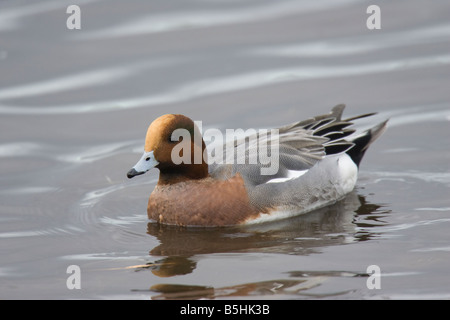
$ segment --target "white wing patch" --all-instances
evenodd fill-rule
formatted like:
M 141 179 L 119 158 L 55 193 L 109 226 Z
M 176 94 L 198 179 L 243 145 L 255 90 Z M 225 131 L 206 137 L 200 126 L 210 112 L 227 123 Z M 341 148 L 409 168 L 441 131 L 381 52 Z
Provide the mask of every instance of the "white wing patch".
M 299 177 L 306 173 L 309 170 L 299 170 L 301 171 L 293 170 L 287 170 L 287 176 L 282 178 L 278 178 L 272 179 L 266 182 L 267 183 L 280 183 L 288 181 Z
M 261 213 L 256 219 L 244 222 L 247 224 L 254 224 L 283 219 L 303 214 L 326 206 L 332 204 L 341 199 L 354 189 L 356 183 L 358 170 L 357 166 L 346 153 L 328 156 L 308 170 L 299 171 L 289 170 L 286 177 L 269 180 L 268 183 L 279 183 L 291 180 L 297 178 L 310 171 L 311 177 L 307 178 L 303 181 L 305 190 L 314 190 L 314 192 L 304 192 L 303 199 L 299 200 L 298 205 L 294 204 L 290 206 L 280 206 L 269 213 Z M 311 197 L 316 198 L 313 201 Z

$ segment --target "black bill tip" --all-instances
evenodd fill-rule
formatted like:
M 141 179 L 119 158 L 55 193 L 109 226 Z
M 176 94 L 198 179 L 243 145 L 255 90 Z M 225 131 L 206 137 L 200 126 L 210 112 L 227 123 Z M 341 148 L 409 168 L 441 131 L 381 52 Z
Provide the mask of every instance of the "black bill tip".
M 144 174 L 146 172 L 140 172 L 136 171 L 134 168 L 132 169 L 129 171 L 128 170 L 127 177 L 130 179 L 138 175 Z

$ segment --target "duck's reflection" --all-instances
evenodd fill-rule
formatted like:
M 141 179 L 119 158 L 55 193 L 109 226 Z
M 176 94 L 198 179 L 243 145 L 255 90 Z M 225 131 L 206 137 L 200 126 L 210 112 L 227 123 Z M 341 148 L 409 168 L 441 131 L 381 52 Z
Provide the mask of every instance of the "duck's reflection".
M 159 245 L 150 250 L 149 254 L 153 257 L 161 256 L 162 258 L 139 268 L 142 269 L 150 269 L 152 273 L 160 277 L 169 277 L 191 273 L 196 267 L 196 260 L 194 256 L 201 254 L 243 252 L 267 252 L 297 254 L 305 254 L 319 253 L 323 247 L 367 240 L 374 236 L 372 228 L 383 223 L 379 220 L 388 212 L 379 209 L 383 206 L 367 202 L 364 196 L 359 195 L 355 191 L 334 205 L 294 218 L 269 223 L 239 227 L 219 228 L 188 228 L 162 225 L 155 223 L 148 223 L 148 234 L 154 236 L 160 241 Z

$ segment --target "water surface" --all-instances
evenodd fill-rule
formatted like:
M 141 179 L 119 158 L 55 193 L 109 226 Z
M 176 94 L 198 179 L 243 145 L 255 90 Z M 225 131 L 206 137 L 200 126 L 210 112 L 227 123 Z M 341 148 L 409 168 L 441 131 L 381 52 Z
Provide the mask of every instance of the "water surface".
M 450 167 L 450 22 L 449 1 L 381 1 L 381 30 L 368 30 L 366 25 L 368 1 L 334 0 L 292 1 L 132 1 L 80 0 L 82 30 L 67 30 L 66 25 L 68 1 L 1 1 L 0 7 L 0 299 L 175 299 L 179 298 L 360 299 L 450 299 Z M 125 174 L 140 157 L 148 124 L 163 113 L 182 113 L 202 122 L 205 128 L 270 128 L 325 112 L 338 103 L 347 103 L 346 115 L 378 111 L 375 121 L 390 118 L 388 131 L 365 154 L 356 190 L 338 204 L 297 218 L 257 226 L 215 229 L 166 227 L 147 221 L 146 201 L 157 180 L 157 170 L 129 181 Z M 69 265 L 81 267 L 81 289 L 69 290 L 66 285 Z M 382 274 L 380 290 L 367 288 L 369 265 L 379 265 Z

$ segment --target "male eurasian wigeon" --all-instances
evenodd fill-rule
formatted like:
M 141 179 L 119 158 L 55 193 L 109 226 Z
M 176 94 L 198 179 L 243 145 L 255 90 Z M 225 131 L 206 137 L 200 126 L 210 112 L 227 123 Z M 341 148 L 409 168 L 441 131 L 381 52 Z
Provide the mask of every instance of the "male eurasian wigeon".
M 199 129 L 192 120 L 185 116 L 173 114 L 163 115 L 152 122 L 147 131 L 143 156 L 139 161 L 127 174 L 128 178 L 142 174 L 154 167 L 160 170 L 159 180 L 149 198 L 147 211 L 149 219 L 164 224 L 188 226 L 228 226 L 269 221 L 299 215 L 334 203 L 353 190 L 355 186 L 360 162 L 369 145 L 382 134 L 386 126 L 387 120 L 362 132 L 349 128 L 354 120 L 373 115 L 367 114 L 347 119 L 341 118 L 345 105 L 336 105 L 329 114 L 321 115 L 278 128 L 278 138 L 266 138 L 268 143 L 278 147 L 278 171 L 270 175 L 262 174 L 260 169 L 268 165 L 259 163 L 247 164 L 229 162 L 208 164 L 204 157 L 194 160 L 194 153 L 205 150 L 206 146 L 203 139 L 194 139 L 195 134 L 199 134 Z M 192 134 L 189 142 L 192 161 L 174 161 L 172 152 L 183 139 L 174 141 L 172 134 L 177 129 L 183 129 Z M 248 153 L 250 146 L 243 139 L 236 139 L 233 144 L 236 149 L 244 144 Z M 256 135 L 256 141 L 264 138 Z

